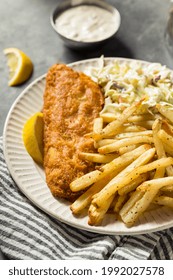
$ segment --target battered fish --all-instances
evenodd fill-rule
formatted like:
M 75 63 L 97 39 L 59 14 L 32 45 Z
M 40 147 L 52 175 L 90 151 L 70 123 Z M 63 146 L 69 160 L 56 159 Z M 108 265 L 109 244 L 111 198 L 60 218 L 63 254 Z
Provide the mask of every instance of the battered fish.
M 44 122 L 44 165 L 46 177 L 46 182 L 54 196 L 64 198 L 69 200 L 73 200 L 77 194 L 72 192 L 69 187 L 69 184 L 76 178 L 81 176 L 95 168 L 95 164 L 93 163 L 87 162 L 79 158 L 79 152 L 94 152 L 93 139 L 87 139 L 84 135 L 92 131 L 94 118 L 98 117 L 103 105 L 104 101 L 103 95 L 98 85 L 85 74 L 76 72 L 64 64 L 58 64 L 51 67 L 48 72 L 46 79 L 46 86 L 44 96 L 44 104 L 43 108 Z

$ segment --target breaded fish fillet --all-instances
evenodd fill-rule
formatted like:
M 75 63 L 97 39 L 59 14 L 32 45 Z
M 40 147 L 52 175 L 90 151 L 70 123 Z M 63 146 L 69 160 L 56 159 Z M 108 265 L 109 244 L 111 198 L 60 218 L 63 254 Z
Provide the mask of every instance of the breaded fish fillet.
M 87 139 L 84 135 L 92 131 L 94 118 L 98 117 L 104 101 L 102 93 L 98 85 L 87 76 L 85 74 L 76 72 L 64 64 L 58 64 L 51 67 L 48 72 L 46 79 L 46 86 L 44 96 L 44 104 L 43 108 L 44 122 L 44 165 L 46 177 L 46 181 L 52 193 L 56 197 L 60 197 L 72 200 L 76 197 L 76 193 L 72 193 L 68 185 L 75 179 L 94 169 L 95 165 L 96 164 L 87 162 L 79 158 L 79 152 L 94 152 L 93 139 Z

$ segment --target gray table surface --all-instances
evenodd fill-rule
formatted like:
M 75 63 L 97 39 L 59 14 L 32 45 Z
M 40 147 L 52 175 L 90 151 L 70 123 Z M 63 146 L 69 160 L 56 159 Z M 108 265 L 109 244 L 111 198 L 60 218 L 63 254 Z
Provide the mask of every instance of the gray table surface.
M 154 62 L 159 62 L 173 69 L 173 55 L 172 58 L 166 47 L 164 35 L 168 18 L 170 4 L 170 0 L 107 0 L 107 2 L 117 7 L 120 12 L 122 19 L 120 28 L 114 39 L 99 49 L 91 51 L 87 50 L 82 52 L 72 50 L 66 47 L 53 30 L 50 23 L 50 15 L 52 11 L 61 0 L 57 0 L 1 0 L 0 5 L 0 49 L 1 47 L 0 57 L 0 135 L 3 135 L 3 129 L 6 117 L 14 101 L 27 85 L 46 72 L 51 65 L 58 62 L 68 63 L 89 58 L 98 57 L 103 54 L 106 56 L 134 58 Z M 22 50 L 30 56 L 34 64 L 34 71 L 32 76 L 28 82 L 20 86 L 14 87 L 8 87 L 8 70 L 6 64 L 6 60 L 3 53 L 3 48 L 16 47 Z M 0 259 L 6 258 L 0 252 Z

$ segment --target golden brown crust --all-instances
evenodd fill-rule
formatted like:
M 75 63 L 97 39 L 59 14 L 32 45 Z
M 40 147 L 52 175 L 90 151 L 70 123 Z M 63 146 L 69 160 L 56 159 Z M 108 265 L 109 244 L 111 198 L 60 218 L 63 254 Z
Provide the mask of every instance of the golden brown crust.
M 104 101 L 102 93 L 98 85 L 87 76 L 85 74 L 76 72 L 64 64 L 56 64 L 50 68 L 46 78 L 46 86 L 44 96 L 44 104 L 43 108 L 44 122 L 44 165 L 47 183 L 52 193 L 56 197 L 62 197 L 71 200 L 78 194 L 72 193 L 69 187 L 70 182 L 95 168 L 94 163 L 86 162 L 78 157 L 79 152 L 93 152 L 94 150 L 93 140 L 83 136 L 92 131 L 94 118 L 98 117 Z

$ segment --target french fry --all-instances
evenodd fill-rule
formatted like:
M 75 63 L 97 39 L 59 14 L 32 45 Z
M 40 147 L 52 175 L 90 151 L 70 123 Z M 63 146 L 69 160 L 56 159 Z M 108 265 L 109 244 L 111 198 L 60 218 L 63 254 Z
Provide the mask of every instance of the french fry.
M 163 144 L 159 137 L 158 136 L 159 131 L 161 130 L 162 124 L 162 120 L 160 119 L 156 119 L 153 124 L 152 128 L 153 132 L 153 135 L 154 145 L 156 149 L 156 151 L 158 158 L 166 157 L 166 155 Z M 165 167 L 161 167 L 163 166 L 159 167 L 156 171 L 154 178 L 159 178 L 164 176 L 165 172 Z
M 153 135 L 153 134 L 152 130 L 144 130 L 146 131 L 132 132 L 121 133 L 117 135 L 116 134 L 116 139 L 122 139 L 131 137 L 140 136 L 148 136 L 152 137 Z
M 167 176 L 173 176 L 173 166 L 169 165 L 171 166 L 166 167 L 166 170 Z
M 157 193 L 157 190 L 153 189 L 155 190 L 148 190 L 145 192 L 138 190 L 136 191 L 137 195 L 141 198 L 138 200 L 137 200 L 131 208 L 130 207 L 127 213 L 123 215 L 122 214 L 120 210 L 120 216 L 124 223 L 129 227 L 133 226 L 134 224 L 142 213 L 147 209 L 153 200 Z
M 134 123 L 139 126 L 143 127 L 147 129 L 152 129 L 152 126 L 154 122 L 154 120 L 149 120 L 145 121 L 142 121 Z
M 116 172 L 114 172 L 112 173 L 106 177 L 100 180 L 95 183 L 88 189 L 78 198 L 71 204 L 70 209 L 72 210 L 73 214 L 77 214 L 81 213 L 81 211 L 89 205 L 92 199 L 93 195 L 100 191 L 116 174 Z
M 172 109 L 171 109 L 169 104 L 167 105 L 166 103 L 165 105 L 157 104 L 156 107 L 162 116 L 166 117 L 172 124 L 173 122 L 173 113 Z
M 114 196 L 114 198 L 110 205 L 109 210 L 108 208 L 108 213 L 115 213 L 114 208 L 119 198 L 119 195 L 117 191 Z
M 142 114 L 140 115 L 134 115 L 133 117 L 133 115 L 128 118 L 127 121 L 130 122 L 137 122 L 149 120 L 153 120 L 154 118 L 155 117 L 151 114 Z M 108 113 L 103 113 L 100 115 L 103 119 L 103 121 L 108 123 L 113 121 L 117 119 L 117 115 L 116 114 L 107 112 Z
M 163 142 L 163 145 L 167 155 L 172 156 L 173 158 L 173 150 L 171 146 L 169 146 L 169 140 L 167 143 Z
M 117 168 L 123 164 L 123 166 L 124 168 L 126 163 L 126 166 L 130 164 L 132 162 L 136 160 L 141 154 L 147 152 L 145 151 L 151 150 L 151 146 L 147 144 L 145 144 L 138 147 L 132 151 L 130 151 L 126 153 L 121 156 L 120 156 L 111 162 L 107 164 L 103 165 L 105 166 L 100 167 L 100 170 L 108 174 L 112 172 L 115 168 Z M 132 159 L 133 157 L 133 161 Z M 124 163 L 125 161 L 125 164 Z
M 117 191 L 121 188 L 123 187 L 131 181 L 139 176 L 141 174 L 136 173 L 135 170 L 138 167 L 145 164 L 154 156 L 155 150 L 156 149 L 152 148 L 148 150 L 140 156 L 134 161 L 129 165 L 114 178 L 96 195 L 92 202 L 95 206 L 97 208 L 102 207 L 104 202 L 105 201 Z M 134 173 L 133 176 L 132 178 L 131 173 Z M 172 161 L 173 163 L 173 158 Z
M 165 172 L 165 167 L 161 167 L 163 166 L 159 167 L 158 167 L 155 172 L 153 179 L 162 178 L 164 176 Z
M 160 190 L 163 192 L 167 192 L 171 193 L 172 192 L 173 194 L 173 185 L 169 185 L 164 187 Z
M 137 148 L 140 144 L 136 145 L 138 144 L 134 145 L 125 146 L 120 148 L 119 149 L 117 152 L 119 155 L 122 155 L 128 152 L 132 151 Z
M 106 155 L 102 155 L 97 153 L 87 153 L 81 152 L 79 155 L 80 158 L 88 161 L 99 163 L 107 163 L 113 160 L 117 157 L 117 154 L 113 153 L 115 154 Z
M 155 199 L 158 193 L 161 188 L 170 184 L 172 184 L 173 180 L 173 177 L 166 177 L 164 178 L 154 179 L 143 183 L 138 187 L 136 191 L 131 198 L 127 202 L 119 213 L 124 223 L 128 226 L 133 226 L 133 225 L 141 214 L 145 211 L 146 211 L 153 201 L 155 202 L 153 203 L 159 203 L 159 200 Z M 134 198 L 138 197 L 140 199 L 136 199 L 134 204 Z M 169 203 L 167 203 L 167 207 L 168 206 L 170 202 L 169 198 Z M 173 198 L 172 201 L 173 203 Z M 165 204 L 166 206 L 166 201 Z
M 93 133 L 93 137 L 95 140 L 99 140 L 103 138 L 107 138 L 107 136 L 111 136 L 112 135 L 117 134 L 118 131 L 122 124 L 124 124 L 129 117 L 130 116 L 134 113 L 141 104 L 142 102 L 142 100 L 133 104 L 129 107 L 127 107 L 119 117 L 119 118 L 114 121 L 113 121 L 106 126 L 99 134 Z
M 121 170 L 122 168 L 126 166 L 130 163 L 135 159 L 140 156 L 140 154 L 144 152 L 149 149 L 149 146 L 146 144 L 141 146 L 132 152 L 127 153 L 115 159 L 109 163 L 104 165 L 105 166 L 100 167 L 100 170 L 95 170 L 84 175 L 71 182 L 70 187 L 73 192 L 78 192 L 76 191 L 82 190 L 99 180 L 100 180 L 106 176 L 107 176 L 112 173 L 115 169 Z
M 119 133 L 134 132 L 138 132 L 147 130 L 147 129 L 141 126 L 134 124 L 128 123 L 124 123 L 124 125 L 120 126 L 119 129 L 118 129 L 116 134 Z M 92 133 L 91 134 L 92 136 Z
M 161 140 L 162 139 L 164 138 L 165 139 L 167 135 L 167 133 L 169 136 L 169 133 L 164 130 L 162 131 L 165 131 L 166 134 L 163 135 L 163 132 L 162 132 L 160 136 L 162 138 L 160 139 L 157 139 L 158 145 L 158 157 L 165 156 L 166 156 L 165 149 L 167 153 L 173 156 L 173 152 L 171 147 L 169 147 L 169 143 L 168 140 L 166 145 L 165 141 L 163 144 Z M 173 176 L 173 168 L 172 166 L 168 166 L 167 168 L 166 166 L 166 172 L 168 176 Z M 172 126 L 165 121 L 164 122 L 164 126 L 163 124 L 164 128 L 166 125 L 166 130 L 170 132 L 171 134 L 173 131 L 173 130 Z M 161 124 L 160 123 L 159 126 L 157 129 L 157 132 L 158 134 L 161 128 Z M 159 122 L 161 123 L 161 121 Z M 161 152 L 160 150 L 161 148 Z M 155 145 L 156 147 L 156 144 Z
M 101 113 L 100 116 L 102 117 L 103 121 L 103 122 L 108 123 L 113 121 L 117 119 L 117 118 L 116 114 L 112 113 L 108 113 L 110 112 L 106 113 Z
M 157 196 L 154 200 L 154 203 L 164 206 L 166 206 L 173 209 L 173 198 L 171 197 L 166 196 L 162 195 L 161 196 Z
M 96 133 L 100 133 L 100 132 L 103 128 L 103 118 L 99 117 L 99 118 L 94 119 L 93 132 Z
M 154 179 L 147 181 L 143 182 L 140 186 L 138 186 L 137 190 L 141 190 L 143 191 L 150 190 L 150 189 L 159 191 L 162 188 L 166 186 L 171 185 L 173 184 L 173 176 L 169 177 L 166 177 Z
M 133 209 L 133 207 L 136 203 L 136 202 L 140 200 L 144 194 L 144 192 L 140 191 L 137 191 L 133 192 L 133 193 L 129 199 L 124 205 L 119 212 L 120 217 L 122 218 L 120 219 L 124 219 L 129 212 L 132 207 Z
M 121 212 L 120 215 L 123 221 L 126 225 L 131 226 L 135 223 L 138 218 L 149 206 L 154 200 L 155 203 L 155 198 L 161 188 L 168 185 L 173 183 L 173 177 L 167 177 L 163 178 L 160 178 L 147 181 L 143 183 L 137 188 L 136 192 L 142 192 L 143 194 L 139 200 L 130 208 L 128 213 L 126 212 L 123 216 Z M 169 202 L 170 204 L 170 199 Z
M 102 172 L 98 170 L 94 170 L 94 171 L 88 173 L 82 176 L 71 182 L 70 187 L 73 192 L 76 192 L 82 190 L 86 188 L 97 181 L 97 180 L 102 179 Z
M 162 120 L 162 126 L 165 131 L 169 134 L 173 136 L 173 125 L 170 124 L 170 122 L 169 124 L 167 120 Z
M 89 225 L 97 225 L 101 223 L 112 202 L 114 198 L 115 193 L 114 195 L 113 193 L 113 195 L 109 197 L 109 199 L 104 202 L 103 207 L 98 209 L 94 207 L 92 203 L 90 205 L 88 213 L 89 217 L 88 222 Z
M 98 140 L 100 141 L 96 142 L 97 144 L 97 148 L 102 147 L 106 145 L 111 144 L 117 141 L 116 139 L 101 139 L 103 140 Z
M 149 143 L 149 144 L 153 143 L 153 137 L 145 136 L 138 136 L 134 137 L 130 137 L 125 139 L 122 139 L 118 141 L 108 145 L 103 146 L 98 149 L 98 152 L 102 154 L 105 154 L 118 151 L 121 147 L 137 144 L 142 143 Z
M 127 184 L 134 180 L 140 175 L 143 173 L 145 173 L 158 168 L 161 166 L 165 166 L 165 167 L 170 165 L 173 164 L 173 158 L 169 157 L 170 158 L 164 158 L 156 160 L 150 163 L 146 164 L 154 155 L 155 148 L 154 150 L 154 148 L 147 151 L 122 171 L 114 178 L 98 193 L 96 197 L 93 201 L 94 204 L 95 202 L 96 207 L 101 207 L 103 201 L 105 200 L 114 193 Z
M 93 132 L 97 134 L 97 133 L 101 133 L 100 132 L 103 128 L 103 118 L 99 117 L 95 119 L 94 118 Z M 94 147 L 97 148 L 98 148 L 97 142 L 95 140 L 94 142 Z M 91 136 L 92 139 L 92 134 L 90 134 Z M 89 138 L 89 133 L 88 136 Z
M 120 195 L 124 195 L 135 190 L 142 182 L 146 181 L 149 175 L 148 173 L 143 173 L 145 174 L 142 174 L 134 180 L 120 189 L 119 188 L 118 192 Z
M 158 156 L 158 158 L 166 157 L 165 151 L 161 140 L 158 135 L 158 134 L 161 129 L 162 124 L 162 120 L 158 119 L 156 119 L 153 124 L 152 128 L 153 132 L 153 137 L 154 143 L 156 150 L 156 152 Z
M 135 171 L 137 173 L 133 174 L 133 172 L 129 175 L 132 176 L 132 174 L 134 179 L 138 177 L 140 174 L 151 171 L 155 169 L 157 170 L 158 169 L 163 168 L 169 166 L 173 164 L 173 159 L 172 157 L 168 157 L 166 158 L 162 158 L 154 161 L 143 166 L 137 167 Z
M 127 124 L 129 123 L 126 124 L 125 122 L 124 126 L 121 127 L 121 131 L 119 133 L 123 132 L 121 133 L 131 132 L 137 132 L 144 131 L 147 129 L 143 127 L 135 124 Z
M 169 146 L 171 150 L 172 148 L 173 150 L 173 137 L 166 132 L 165 130 L 161 129 L 158 133 L 158 137 L 164 142 L 165 146 Z
M 113 212 L 119 213 L 119 212 L 128 199 L 130 197 L 126 194 L 122 195 L 120 195 L 117 197 L 117 201 L 116 202 L 113 210 L 115 211 Z
M 128 118 L 128 122 L 133 122 L 131 123 L 138 122 L 143 122 L 144 120 L 144 122 L 152 120 L 156 119 L 155 118 L 153 115 L 149 114 L 144 114 L 140 115 L 137 115 L 131 116 Z

